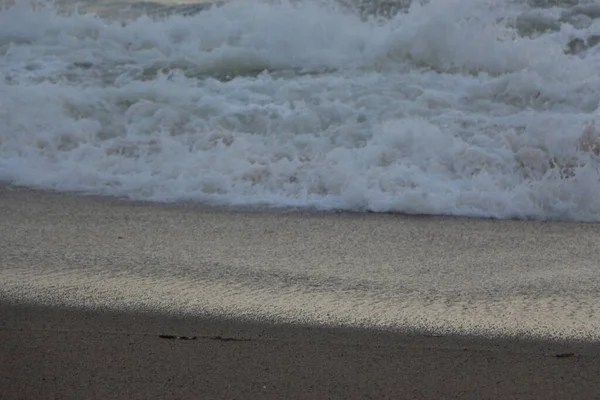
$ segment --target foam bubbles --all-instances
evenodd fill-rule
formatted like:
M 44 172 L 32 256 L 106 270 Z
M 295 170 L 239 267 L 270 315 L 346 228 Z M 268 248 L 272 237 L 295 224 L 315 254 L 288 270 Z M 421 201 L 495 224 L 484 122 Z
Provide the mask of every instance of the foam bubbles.
M 572 25 L 565 16 L 592 10 L 564 3 L 562 11 L 503 2 L 461 2 L 433 1 L 413 6 L 389 19 L 366 18 L 332 3 L 301 2 L 230 2 L 190 16 L 173 15 L 159 19 L 144 17 L 124 23 L 91 15 L 64 15 L 47 8 L 35 11 L 21 3 L 0 12 L 0 179 L 35 187 L 92 192 L 159 201 L 190 200 L 229 205 L 295 206 L 416 213 L 600 221 L 598 135 L 593 125 L 600 96 L 599 60 L 592 41 L 597 24 Z M 574 54 L 568 50 L 573 37 L 585 38 L 586 51 Z M 523 30 L 523 14 L 541 21 Z

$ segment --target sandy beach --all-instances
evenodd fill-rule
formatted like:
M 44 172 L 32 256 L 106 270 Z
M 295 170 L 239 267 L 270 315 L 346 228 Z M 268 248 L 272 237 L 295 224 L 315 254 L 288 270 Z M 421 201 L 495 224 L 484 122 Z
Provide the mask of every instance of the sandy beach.
M 587 399 L 600 397 L 600 138 L 599 11 L 589 0 L 525 1 L 449 1 L 361 0 L 277 1 L 150 0 L 6 0 L 0 18 L 0 399 L 314 399 L 382 398 L 397 399 Z
M 593 224 L 556 223 L 278 210 L 229 210 L 186 204 L 149 204 L 118 199 L 43 192 L 3 185 L 0 194 L 1 319 L 2 398 L 128 398 L 376 398 L 589 398 L 599 391 L 597 339 L 599 323 L 596 270 L 600 228 Z M 191 337 L 191 341 L 159 335 Z
M 274 210 L 230 210 L 186 204 L 153 204 L 98 197 L 50 193 L 4 186 L 1 193 L 0 247 L 4 266 L 0 274 L 2 296 L 14 300 L 62 306 L 131 311 L 147 310 L 180 315 L 205 315 L 291 323 L 305 323 L 441 333 L 579 340 L 597 340 L 600 332 L 600 301 L 597 296 L 600 281 L 597 272 L 599 255 L 600 226 L 595 224 L 555 223 L 487 220 L 465 218 Z
M 402 399 L 594 399 L 599 389 L 597 376 L 600 372 L 597 347 L 580 344 L 498 340 L 492 341 L 476 338 L 403 335 L 357 329 L 332 329 L 303 326 L 254 324 L 221 319 L 183 318 L 154 314 L 95 312 L 4 304 L 0 308 L 0 356 L 3 361 L 0 372 L 3 399 L 239 399 L 247 398 L 276 399 L 350 399 L 355 398 Z M 189 336 L 191 340 L 160 338 L 166 336 Z

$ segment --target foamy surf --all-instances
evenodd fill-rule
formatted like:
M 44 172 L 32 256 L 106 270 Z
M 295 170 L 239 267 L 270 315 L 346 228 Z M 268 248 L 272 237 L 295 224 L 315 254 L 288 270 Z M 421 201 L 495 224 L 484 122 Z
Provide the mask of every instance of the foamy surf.
M 157 201 L 192 200 L 211 204 L 289 206 L 431 214 L 594 221 L 600 221 L 599 137 L 594 124 L 600 99 L 600 51 L 595 39 L 600 33 L 597 5 L 588 2 L 442 1 L 417 2 L 383 19 L 364 11 L 368 7 L 329 2 L 264 2 L 251 0 L 229 2 L 189 15 L 144 16 L 125 20 L 115 10 L 113 16 L 58 12 L 59 6 L 34 7 L 19 2 L 0 11 L 0 179 L 29 187 L 105 194 Z

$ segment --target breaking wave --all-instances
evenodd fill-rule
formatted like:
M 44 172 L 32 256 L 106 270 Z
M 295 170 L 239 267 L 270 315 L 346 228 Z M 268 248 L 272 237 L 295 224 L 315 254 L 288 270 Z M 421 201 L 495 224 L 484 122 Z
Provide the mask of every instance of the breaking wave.
M 218 5 L 162 4 L 133 3 L 110 6 L 89 2 L 85 11 L 66 13 L 57 4 L 34 7 L 21 1 L 0 11 L 0 180 L 33 187 L 114 195 L 157 201 L 189 200 L 222 205 L 265 205 L 491 217 L 600 221 L 600 138 L 595 127 L 600 94 L 600 10 L 596 4 L 572 1 L 435 1 L 377 5 L 374 9 L 396 10 L 383 16 L 364 2 L 352 7 L 338 2 L 232 1 Z M 144 10 L 124 19 L 127 10 Z

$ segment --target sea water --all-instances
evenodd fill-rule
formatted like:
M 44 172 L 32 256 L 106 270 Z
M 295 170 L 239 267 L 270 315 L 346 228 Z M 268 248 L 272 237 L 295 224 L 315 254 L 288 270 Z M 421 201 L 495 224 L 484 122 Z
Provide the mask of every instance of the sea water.
M 600 221 L 600 136 L 595 126 L 600 98 L 600 3 L 582 0 L 446 0 L 383 2 L 319 0 L 290 1 L 231 0 L 216 4 L 117 3 L 104 1 L 39 3 L 19 1 L 6 3 L 0 12 L 0 181 L 37 188 L 103 194 L 155 201 L 191 201 L 229 206 L 266 206 L 492 217 Z

